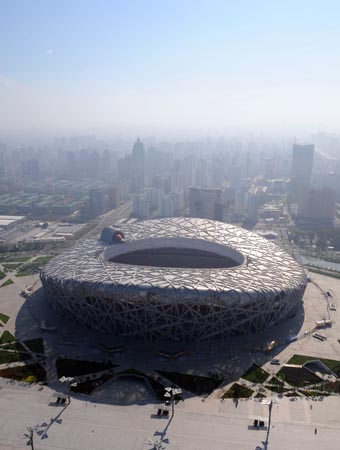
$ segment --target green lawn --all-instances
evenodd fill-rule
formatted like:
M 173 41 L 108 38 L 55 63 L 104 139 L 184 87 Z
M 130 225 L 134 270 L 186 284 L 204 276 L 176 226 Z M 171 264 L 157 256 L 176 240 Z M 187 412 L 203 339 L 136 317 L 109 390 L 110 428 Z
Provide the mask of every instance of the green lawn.
M 32 262 L 33 264 L 40 265 L 46 264 L 48 262 L 52 259 L 52 256 L 42 256 L 35 258 Z
M 7 279 L 0 287 L 4 287 L 14 284 L 13 280 L 9 279 Z
M 11 271 L 15 270 L 22 265 L 20 264 L 22 263 L 5 263 L 7 264 L 3 264 L 3 266 L 6 270 Z
M 4 278 L 5 278 L 6 274 L 4 272 L 0 271 L 0 280 Z
M 269 373 L 264 370 L 259 366 L 255 364 L 254 364 L 240 377 L 250 382 L 257 383 L 262 383 L 269 377 Z
M 0 313 L 0 321 L 4 323 L 5 324 L 8 322 L 9 318 L 10 317 L 2 313 Z
M 15 342 L 15 338 L 8 330 L 4 331 L 0 338 L 0 344 L 5 344 Z
M 26 352 L 25 348 L 18 342 L 11 342 L 7 344 L 3 344 L 0 348 L 2 350 L 14 350 L 22 352 Z
M 12 352 L 8 352 L 4 350 L 0 349 L 0 364 L 10 363 L 15 362 L 23 361 L 29 359 L 30 359 L 30 355 L 26 353 Z
M 289 389 L 284 388 L 284 383 L 274 376 L 274 377 L 271 378 L 265 386 L 268 389 L 274 392 L 278 393 L 282 393 L 288 391 Z
M 251 389 L 245 386 L 243 386 L 237 383 L 234 383 L 223 395 L 221 398 L 225 399 L 230 398 L 248 398 L 252 395 L 254 391 Z
M 280 380 L 285 381 L 290 385 L 296 387 L 304 387 L 310 385 L 319 384 L 322 380 L 318 377 L 307 370 L 303 368 L 286 367 L 284 366 L 277 374 L 277 376 Z
M 0 263 L 9 262 L 25 262 L 31 259 L 33 257 L 31 256 L 11 256 L 6 258 Z
M 17 272 L 16 277 L 22 277 L 31 275 L 31 274 L 23 272 L 19 273 L 18 274 Z
M 328 359 L 313 357 L 312 356 L 298 355 L 296 354 L 289 360 L 287 364 L 291 364 L 302 365 L 306 362 L 311 360 L 315 360 L 319 359 L 322 362 L 338 376 L 340 376 L 340 361 Z

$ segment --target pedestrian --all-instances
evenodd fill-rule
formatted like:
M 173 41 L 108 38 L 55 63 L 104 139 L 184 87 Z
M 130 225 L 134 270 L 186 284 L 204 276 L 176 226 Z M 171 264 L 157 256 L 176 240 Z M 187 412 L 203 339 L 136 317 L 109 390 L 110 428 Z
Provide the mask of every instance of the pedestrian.
M 315 428 L 315 436 L 317 433 L 317 428 Z

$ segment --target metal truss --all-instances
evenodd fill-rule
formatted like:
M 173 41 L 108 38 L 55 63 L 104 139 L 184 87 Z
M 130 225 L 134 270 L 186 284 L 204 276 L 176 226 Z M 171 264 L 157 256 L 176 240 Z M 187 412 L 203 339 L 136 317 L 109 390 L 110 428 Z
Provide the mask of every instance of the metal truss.
M 185 218 L 168 218 L 126 225 L 123 230 L 126 242 L 132 244 L 144 240 L 157 239 L 171 238 L 176 249 L 176 238 L 203 241 L 222 245 L 240 253 L 244 262 L 232 268 L 198 269 L 140 266 L 115 263 L 105 260 L 105 254 L 109 247 L 107 243 L 94 239 L 84 241 L 47 264 L 40 276 L 51 305 L 65 317 L 83 326 L 94 328 L 116 335 L 132 337 L 143 340 L 164 340 L 185 341 L 222 339 L 234 335 L 257 333 L 293 315 L 300 303 L 306 286 L 306 277 L 301 265 L 279 247 L 260 236 L 244 229 L 220 222 L 203 219 Z

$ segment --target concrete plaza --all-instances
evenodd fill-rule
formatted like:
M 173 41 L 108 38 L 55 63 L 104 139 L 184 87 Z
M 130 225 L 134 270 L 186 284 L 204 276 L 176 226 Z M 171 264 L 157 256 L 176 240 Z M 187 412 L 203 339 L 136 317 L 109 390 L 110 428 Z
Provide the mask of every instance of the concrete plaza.
M 162 448 L 171 450 L 246 449 L 317 449 L 338 450 L 340 446 L 340 397 L 334 396 L 320 400 L 279 398 L 275 393 L 272 398 L 279 402 L 273 405 L 270 429 L 252 429 L 254 419 L 262 417 L 268 426 L 269 406 L 254 398 L 236 403 L 231 400 L 221 401 L 220 396 L 255 361 L 271 373 L 276 373 L 295 353 L 340 360 L 340 280 L 311 273 L 313 283 L 309 283 L 304 298 L 304 308 L 290 321 L 256 336 L 239 338 L 215 344 L 197 344 L 190 347 L 184 346 L 185 355 L 175 360 L 167 360 L 159 355 L 158 350 L 181 350 L 178 346 L 162 343 L 144 344 L 108 337 L 100 332 L 85 330 L 67 322 L 51 310 L 38 283 L 32 296 L 26 300 L 20 296 L 20 291 L 37 280 L 37 276 L 14 278 L 15 284 L 0 289 L 0 311 L 11 317 L 3 329 L 7 329 L 20 340 L 43 337 L 44 341 L 49 387 L 40 386 L 0 379 L 0 450 L 27 448 L 27 427 L 33 427 L 34 449 L 144 450 L 153 448 L 155 443 L 162 439 Z M 206 399 L 186 392 L 184 402 L 177 403 L 173 420 L 156 418 L 157 402 L 147 386 L 139 381 L 121 380 L 110 382 L 96 390 L 89 399 L 79 396 L 72 397 L 70 405 L 65 408 L 51 405 L 53 393 L 63 389 L 56 376 L 55 360 L 59 355 L 94 360 L 110 360 L 124 369 L 132 367 L 145 372 L 156 369 L 203 375 L 213 372 L 224 376 L 224 383 Z M 322 342 L 303 333 L 313 327 L 316 321 L 330 316 L 333 326 L 321 331 L 328 339 Z M 103 353 L 97 346 L 98 341 L 110 345 L 124 345 L 125 351 L 118 354 Z M 279 343 L 272 353 L 259 352 L 253 348 L 274 339 Z M 58 329 L 53 333 L 42 333 L 40 326 L 41 319 Z M 337 305 L 336 311 L 330 310 L 325 297 L 319 289 L 331 293 L 331 301 Z M 286 337 L 297 335 L 298 340 L 288 345 L 285 341 Z M 280 366 L 272 366 L 269 361 L 274 356 L 280 360 Z

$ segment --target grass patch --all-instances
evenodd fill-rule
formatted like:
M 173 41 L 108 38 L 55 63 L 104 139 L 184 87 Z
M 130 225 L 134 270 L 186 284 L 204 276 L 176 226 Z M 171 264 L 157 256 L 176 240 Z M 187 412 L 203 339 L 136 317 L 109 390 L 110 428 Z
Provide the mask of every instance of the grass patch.
M 273 376 L 267 383 L 273 385 L 281 385 L 283 384 L 282 381 L 280 381 L 277 377 Z
M 303 368 L 284 367 L 285 366 L 277 373 L 277 377 L 283 381 L 285 381 L 292 386 L 297 387 L 302 387 L 314 384 L 317 384 L 323 382 L 320 378 Z
M 252 395 L 254 391 L 251 389 L 245 386 L 243 386 L 237 383 L 234 383 L 223 395 L 221 398 L 225 399 L 230 398 L 248 398 Z
M 205 394 L 209 394 L 213 391 L 219 386 L 223 379 L 216 377 L 205 377 L 175 372 L 170 372 L 157 370 L 156 372 L 158 373 L 181 388 L 196 394 L 199 395 Z
M 287 364 L 302 365 L 306 362 L 311 360 L 318 359 L 318 358 L 313 357 L 309 356 L 299 355 L 295 354 L 287 363 Z
M 33 257 L 31 256 L 9 256 L 5 258 L 4 257 L 3 262 L 25 262 L 31 259 Z
M 2 283 L 0 287 L 3 287 L 8 286 L 14 284 L 13 280 L 10 279 L 6 280 L 3 284 Z
M 340 361 L 309 356 L 301 355 L 293 355 L 293 357 L 289 360 L 287 364 L 290 364 L 303 365 L 305 362 L 313 360 L 319 360 L 322 362 L 338 376 L 340 376 Z
M 30 355 L 26 353 L 13 352 L 7 351 L 1 349 L 0 352 L 0 364 L 10 363 L 15 362 L 24 361 L 28 359 L 30 359 Z
M 71 377 L 86 375 L 114 368 L 117 365 L 110 363 L 104 363 L 92 361 L 83 360 L 63 359 L 59 359 L 56 361 L 56 365 L 58 376 L 60 379 L 62 376 Z
M 5 263 L 7 264 L 3 264 L 3 266 L 6 270 L 11 271 L 15 270 L 22 265 L 20 264 L 22 263 Z
M 25 348 L 18 342 L 10 342 L 12 343 L 4 344 L 0 347 L 1 350 L 15 350 L 21 352 L 26 352 Z
M 255 364 L 253 364 L 244 374 L 241 378 L 242 378 L 249 381 L 249 382 L 258 383 L 262 383 L 269 377 L 269 373 L 264 370 L 259 366 Z
M 2 313 L 0 313 L 0 321 L 1 321 L 5 324 L 7 323 L 10 317 Z
M 4 278 L 5 278 L 6 274 L 4 272 L 0 271 L 0 280 Z
M 6 330 L 6 332 L 5 330 L 1 336 L 0 340 L 0 344 L 4 344 L 11 343 L 15 342 L 15 338 L 10 332 Z
M 19 272 L 21 273 L 17 273 L 16 276 L 17 277 L 24 277 L 29 275 L 33 275 L 32 274 L 24 272 Z
M 21 366 L 0 370 L 0 377 L 12 379 L 19 381 L 28 382 L 32 383 L 33 382 L 46 382 L 46 373 L 44 369 L 38 364 L 31 364 L 33 365 Z
M 42 256 L 35 258 L 32 262 L 35 264 L 39 265 L 43 265 L 50 261 L 52 258 L 52 256 Z

